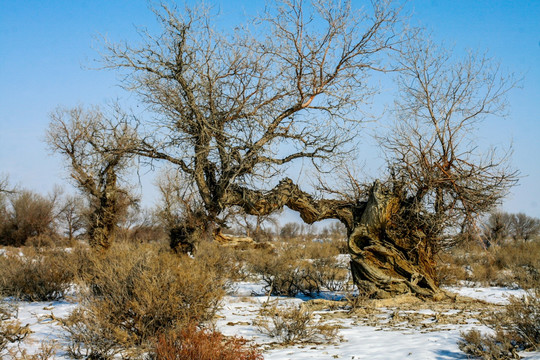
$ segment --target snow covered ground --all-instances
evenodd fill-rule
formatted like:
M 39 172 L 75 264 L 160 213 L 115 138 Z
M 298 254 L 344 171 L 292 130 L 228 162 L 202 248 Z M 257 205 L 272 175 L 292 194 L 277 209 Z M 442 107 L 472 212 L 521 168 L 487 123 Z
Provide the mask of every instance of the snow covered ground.
M 265 360 L 370 359 L 467 359 L 466 355 L 459 350 L 457 343 L 460 337 L 460 331 L 474 329 L 486 330 L 474 317 L 474 309 L 461 321 L 441 321 L 457 314 L 466 312 L 463 308 L 447 310 L 424 308 L 403 308 L 381 307 L 372 314 L 372 321 L 365 321 L 361 317 L 348 314 L 343 310 L 321 310 L 314 313 L 325 318 L 327 322 L 339 326 L 338 339 L 334 343 L 285 346 L 277 344 L 275 339 L 261 333 L 253 323 L 256 319 L 263 304 L 269 300 L 280 305 L 292 304 L 299 305 L 305 302 L 304 298 L 267 297 L 264 293 L 262 284 L 245 282 L 236 284 L 234 292 L 226 297 L 216 325 L 223 334 L 241 336 L 254 341 L 263 347 Z M 64 301 L 57 302 L 18 302 L 18 317 L 23 326 L 27 324 L 34 333 L 30 336 L 31 341 L 25 345 L 29 353 L 38 350 L 42 341 L 57 341 L 60 347 L 64 342 L 62 330 L 51 317 L 64 317 L 75 308 L 76 304 Z M 462 288 L 448 288 L 454 293 L 482 300 L 487 303 L 502 304 L 508 295 L 520 296 L 524 293 L 520 290 L 497 288 Z M 525 359 L 540 359 L 540 352 L 523 354 Z M 57 359 L 68 359 L 65 352 L 58 352 Z M 416 323 L 410 324 L 411 319 L 415 319 Z

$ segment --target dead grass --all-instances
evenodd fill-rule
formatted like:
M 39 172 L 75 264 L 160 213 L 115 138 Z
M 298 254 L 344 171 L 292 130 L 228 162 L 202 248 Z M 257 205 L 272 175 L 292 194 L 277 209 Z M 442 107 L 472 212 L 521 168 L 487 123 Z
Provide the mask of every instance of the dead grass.
M 456 285 L 462 281 L 466 281 L 489 286 L 508 286 L 512 287 L 519 286 L 525 289 L 536 288 L 540 287 L 540 239 L 533 241 L 508 241 L 485 249 L 476 244 L 470 244 L 457 248 L 445 253 L 440 254 L 439 264 L 439 279 L 442 285 Z
M 44 360 L 53 359 L 58 349 L 56 342 L 43 342 L 40 346 L 37 352 L 30 354 L 21 346 L 32 332 L 27 326 L 23 326 L 16 318 L 17 308 L 0 300 L 0 358 L 4 359 L 23 360 Z

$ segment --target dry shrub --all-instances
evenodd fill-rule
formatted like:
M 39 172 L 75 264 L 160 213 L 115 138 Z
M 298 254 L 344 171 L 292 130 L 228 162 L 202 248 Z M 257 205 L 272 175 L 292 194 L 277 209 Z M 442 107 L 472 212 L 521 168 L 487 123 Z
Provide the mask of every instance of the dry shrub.
M 23 190 L 9 197 L 9 206 L 4 206 L 2 218 L 0 224 L 0 245 L 4 245 L 20 247 L 25 245 L 28 239 L 35 237 L 44 239 L 48 239 L 48 235 L 54 237 L 56 233 L 55 224 L 55 203 L 54 196 L 46 197 L 28 190 Z
M 258 255 L 253 257 L 250 262 L 251 271 L 260 276 L 265 283 L 265 291 L 274 295 L 283 295 L 293 297 L 300 293 L 307 295 L 321 290 L 317 284 L 312 264 L 303 258 L 302 251 L 291 249 L 286 251 L 281 251 L 277 253 L 260 252 Z
M 54 340 L 49 342 L 41 342 L 37 352 L 29 353 L 26 349 L 18 347 L 11 348 L 7 353 L 9 359 L 18 360 L 48 360 L 57 358 L 58 345 Z
M 266 284 L 265 290 L 274 295 L 296 296 L 298 294 L 311 295 L 323 290 L 342 291 L 349 278 L 349 272 L 347 267 L 337 261 L 336 256 L 340 253 L 331 243 L 307 242 L 291 242 L 284 243 L 274 251 L 270 252 L 266 251 L 254 252 L 250 261 L 251 271 L 260 276 Z
M 192 324 L 176 332 L 173 332 L 166 336 L 164 335 L 160 336 L 155 348 L 155 356 L 156 360 L 248 360 L 263 360 L 263 356 L 256 348 L 247 346 L 247 341 L 241 338 L 225 338 L 221 333 L 198 328 L 196 325 Z
M 533 348 L 538 350 L 540 346 L 540 289 L 537 289 L 520 298 L 514 297 L 510 298 L 510 303 L 506 308 L 506 317 L 502 319 L 496 318 L 497 322 L 508 332 L 518 339 L 523 344 L 525 348 Z
M 461 350 L 467 354 L 474 357 L 489 360 L 521 359 L 517 353 L 517 349 L 502 331 L 497 331 L 491 335 L 484 335 L 475 329 L 466 333 L 462 332 L 462 339 L 458 344 Z
M 313 312 L 305 309 L 301 306 L 289 306 L 281 308 L 274 305 L 270 307 L 261 309 L 260 317 L 256 320 L 256 325 L 261 332 L 279 340 L 282 343 L 291 344 L 305 342 L 319 343 L 333 340 L 337 334 L 337 327 L 325 323 L 321 320 L 316 320 Z
M 450 254 L 440 254 L 440 263 L 437 267 L 437 278 L 440 285 L 445 285 L 449 286 L 454 285 L 458 285 L 460 281 L 466 280 L 468 276 L 467 272 L 464 266 L 455 264 L 454 260 Z
M 196 256 L 196 260 L 211 271 L 217 273 L 219 273 L 223 276 L 232 281 L 240 281 L 245 280 L 248 275 L 245 270 L 245 269 L 242 251 L 233 248 L 221 246 L 215 242 L 206 241 L 202 241 L 197 248 Z
M 8 346 L 8 344 L 22 341 L 29 334 L 22 331 L 22 328 L 19 322 L 13 319 L 16 308 L 13 307 L 3 302 L 0 302 L 0 357 L 4 354 Z
M 0 257 L 0 292 L 6 296 L 10 296 L 27 301 L 45 301 L 56 300 L 62 298 L 73 282 L 74 276 L 72 265 L 73 260 L 72 255 L 62 250 L 44 249 L 37 251 L 31 248 L 21 249 L 21 253 L 7 253 Z
M 324 257 L 313 259 L 311 264 L 314 270 L 314 276 L 320 288 L 326 289 L 330 291 L 339 292 L 348 290 L 348 286 L 350 282 L 350 272 L 348 264 L 341 264 L 337 262 L 335 256 L 330 257 Z
M 540 287 L 540 257 L 536 254 L 540 254 L 540 240 L 534 241 L 518 241 L 504 242 L 486 249 L 480 245 L 468 244 L 462 247 L 458 247 L 447 253 L 440 255 L 439 278 L 442 285 L 454 285 L 460 281 L 469 281 L 481 284 L 495 286 L 519 286 L 526 289 Z
M 498 248 L 494 246 L 494 252 L 495 264 L 499 269 L 506 270 L 509 274 L 511 278 L 506 281 L 516 283 L 521 287 L 527 289 L 536 288 L 540 288 L 540 255 L 540 240 L 532 241 L 518 241 L 506 243 Z
M 154 244 L 124 244 L 115 244 L 106 254 L 95 254 L 91 257 L 88 273 L 82 276 L 81 306 L 64 321 L 63 326 L 71 343 L 70 352 L 75 357 L 109 358 L 121 352 L 123 356 L 136 357 L 149 350 L 158 335 L 170 330 L 181 328 L 187 324 L 203 322 L 211 320 L 217 310 L 224 293 L 223 281 L 218 279 L 217 274 L 187 256 L 179 257 L 163 250 Z
M 537 289 L 520 298 L 516 297 L 511 297 L 505 311 L 501 313 L 496 313 L 492 317 L 485 320 L 485 324 L 493 330 L 495 334 L 482 334 L 475 330 L 468 332 L 462 334 L 463 340 L 459 343 L 460 349 L 470 355 L 487 359 L 519 359 L 518 351 L 527 350 L 540 350 L 540 290 Z
M 44 248 L 51 248 L 55 246 L 61 245 L 62 241 L 61 237 L 55 234 L 40 234 L 35 236 L 29 237 L 26 241 L 25 245 L 33 247 L 37 249 Z

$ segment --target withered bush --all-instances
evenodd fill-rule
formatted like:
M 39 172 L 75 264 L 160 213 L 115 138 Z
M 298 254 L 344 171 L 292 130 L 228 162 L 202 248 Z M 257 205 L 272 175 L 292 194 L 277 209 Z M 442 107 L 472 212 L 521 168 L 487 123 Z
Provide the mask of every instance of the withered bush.
M 461 350 L 472 357 L 490 360 L 520 359 L 515 345 L 507 338 L 505 333 L 499 330 L 492 334 L 483 334 L 476 330 L 472 330 L 468 332 L 462 332 L 462 339 L 458 344 Z
M 11 307 L 7 304 L 0 300 L 0 356 L 3 355 L 9 343 L 15 342 L 17 338 L 17 334 L 20 332 L 16 329 L 21 325 L 15 323 L 12 320 L 15 309 Z
M 540 240 L 526 242 L 522 241 L 503 242 L 486 249 L 477 244 L 469 244 L 453 249 L 449 253 L 440 254 L 439 279 L 442 285 L 453 285 L 461 281 L 469 281 L 486 285 L 497 286 L 519 286 L 526 289 L 540 287 L 540 257 L 536 254 L 540 254 Z
M 248 346 L 246 340 L 237 337 L 225 338 L 221 333 L 198 328 L 198 327 L 192 324 L 176 332 L 160 336 L 155 347 L 155 356 L 156 360 L 248 360 L 263 360 L 262 354 L 254 347 Z
M 273 252 L 264 251 L 253 253 L 250 262 L 251 271 L 260 276 L 265 283 L 265 291 L 275 295 L 295 296 L 299 294 L 310 295 L 324 290 L 341 291 L 348 280 L 349 271 L 345 265 L 338 262 L 336 257 L 340 252 L 330 243 L 321 243 L 309 241 L 290 242 L 284 243 Z
M 63 297 L 72 284 L 74 277 L 73 266 L 74 260 L 72 255 L 63 250 L 45 249 L 38 251 L 32 248 L 25 248 L 16 253 L 7 253 L 0 257 L 0 293 L 26 301 L 44 301 L 57 300 Z
M 257 328 L 263 333 L 278 339 L 280 342 L 288 344 L 306 342 L 327 342 L 333 340 L 337 334 L 337 327 L 325 323 L 321 320 L 316 320 L 314 314 L 310 311 L 298 306 L 279 307 L 275 305 L 273 306 L 261 309 L 260 315 L 256 322 Z
M 205 241 L 201 241 L 197 249 L 196 256 L 196 260 L 212 272 L 218 273 L 225 278 L 232 281 L 238 281 L 245 280 L 249 274 L 246 272 L 244 264 L 244 256 L 243 251 L 228 247 L 219 246 L 216 242 Z
M 161 249 L 155 244 L 124 244 L 115 244 L 106 254 L 94 254 L 90 259 L 90 264 L 86 274 L 82 274 L 80 307 L 64 320 L 63 326 L 71 343 L 69 351 L 74 357 L 108 358 L 121 352 L 123 356 L 136 357 L 149 350 L 158 335 L 173 329 L 180 329 L 190 323 L 199 323 L 211 320 L 217 310 L 224 293 L 223 283 L 216 274 L 193 259 L 186 256 L 179 257 Z
M 462 339 L 459 343 L 460 349 L 466 353 L 473 356 L 485 359 L 519 359 L 518 351 L 527 350 L 540 350 L 540 290 L 536 289 L 521 297 L 510 297 L 509 304 L 504 312 L 494 314 L 493 316 L 485 320 L 485 324 L 493 330 L 495 334 L 482 334 L 475 330 L 462 333 Z
M 307 295 L 319 291 L 320 289 L 316 280 L 313 267 L 311 263 L 304 259 L 301 251 L 291 249 L 287 251 L 281 251 L 277 253 L 267 253 L 261 252 L 250 261 L 251 268 L 254 273 L 260 275 L 265 284 L 265 291 L 275 295 L 283 295 L 293 297 L 300 293 Z

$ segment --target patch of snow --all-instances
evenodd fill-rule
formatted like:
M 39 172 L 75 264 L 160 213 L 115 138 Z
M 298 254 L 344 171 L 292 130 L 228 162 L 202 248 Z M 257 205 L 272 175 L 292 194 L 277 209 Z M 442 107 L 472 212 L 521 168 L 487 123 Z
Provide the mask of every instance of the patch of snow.
M 466 296 L 472 298 L 496 304 L 507 304 L 509 296 L 521 297 L 525 295 L 526 291 L 522 289 L 512 289 L 504 287 L 446 287 L 445 289 L 452 292 L 456 293 L 462 296 Z
M 28 338 L 24 342 L 24 349 L 30 354 L 34 354 L 39 351 L 42 342 L 57 342 L 62 349 L 66 345 L 65 341 L 63 331 L 57 322 L 52 319 L 57 318 L 67 317 L 75 308 L 78 304 L 65 301 L 41 302 L 18 302 L 12 301 L 10 302 L 18 308 L 17 317 L 22 326 L 28 326 L 32 332 Z M 69 356 L 61 349 L 54 357 L 56 359 L 69 359 Z
M 467 359 L 466 355 L 460 351 L 457 344 L 460 338 L 460 332 L 472 329 L 489 330 L 472 317 L 463 324 L 444 324 L 428 332 L 415 329 L 403 329 L 374 327 L 359 323 L 353 316 L 340 316 L 332 317 L 327 321 L 340 326 L 337 342 L 326 344 L 309 344 L 290 346 L 271 346 L 276 340 L 260 332 L 254 324 L 261 309 L 268 300 L 273 304 L 277 303 L 281 306 L 297 306 L 307 300 L 302 298 L 269 297 L 264 294 L 264 282 L 237 282 L 234 293 L 224 298 L 223 305 L 216 323 L 217 329 L 228 336 L 241 336 L 257 343 L 266 349 L 263 356 L 267 360 L 324 360 L 339 359 L 348 360 L 371 359 L 377 360 L 408 359 L 423 359 L 452 360 Z M 27 323 L 33 332 L 31 338 L 35 342 L 23 344 L 30 354 L 38 351 L 41 341 L 58 341 L 61 347 L 65 344 L 61 327 L 48 316 L 52 313 L 55 317 L 66 317 L 78 304 L 64 301 L 55 302 L 15 302 L 19 307 L 18 317 L 24 327 Z M 458 294 L 497 303 L 504 303 L 509 295 L 521 296 L 524 292 L 503 288 L 457 288 L 447 288 Z M 540 352 L 521 354 L 527 360 L 540 359 Z M 388 318 L 395 309 L 381 309 L 384 313 L 376 315 Z M 66 359 L 70 358 L 61 350 L 54 359 Z M 430 309 L 416 311 L 425 315 L 434 315 L 434 311 Z M 448 313 L 457 313 L 461 310 L 449 310 Z M 326 298 L 324 293 L 318 298 Z M 325 312 L 315 312 L 319 316 Z M 405 313 L 409 311 L 399 311 Z

